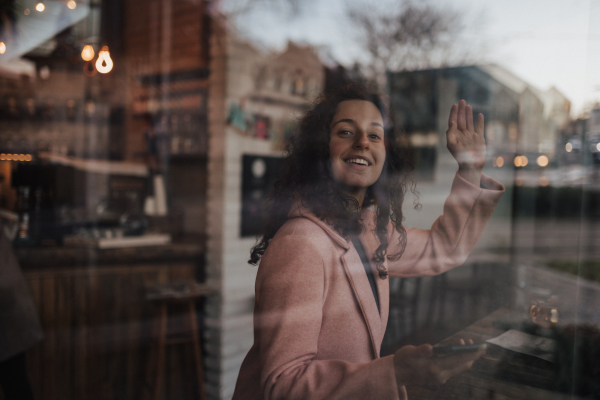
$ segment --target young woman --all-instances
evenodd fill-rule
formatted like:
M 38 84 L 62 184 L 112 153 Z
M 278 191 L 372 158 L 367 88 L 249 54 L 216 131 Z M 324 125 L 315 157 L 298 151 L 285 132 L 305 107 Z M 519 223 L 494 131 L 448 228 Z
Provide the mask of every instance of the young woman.
M 405 229 L 402 225 L 402 204 L 407 186 L 406 174 L 411 170 L 405 139 L 398 132 L 380 97 L 372 94 L 359 84 L 350 84 L 331 96 L 323 97 L 301 119 L 298 133 L 290 145 L 281 178 L 276 185 L 268 206 L 269 216 L 262 239 L 252 250 L 250 263 L 260 263 L 255 287 L 254 344 L 243 362 L 233 399 L 406 399 L 405 384 L 443 383 L 451 376 L 468 368 L 480 354 L 458 355 L 433 359 L 431 345 L 402 347 L 392 356 L 380 358 L 379 353 L 388 317 L 389 285 L 388 275 L 409 277 L 439 274 L 463 263 L 481 234 L 504 189 L 501 184 L 481 173 L 485 160 L 484 122 L 481 113 L 474 127 L 471 107 L 462 101 L 451 109 L 447 134 L 448 148 L 460 165 L 444 208 L 444 213 L 429 230 Z

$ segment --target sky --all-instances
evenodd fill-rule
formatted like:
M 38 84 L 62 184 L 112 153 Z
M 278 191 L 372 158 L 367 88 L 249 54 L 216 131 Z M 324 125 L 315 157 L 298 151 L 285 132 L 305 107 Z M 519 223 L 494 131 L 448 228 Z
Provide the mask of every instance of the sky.
M 437 0 L 429 3 L 450 6 L 463 14 L 467 25 L 459 45 L 468 46 L 472 43 L 484 43 L 480 59 L 499 64 L 542 91 L 554 86 L 571 100 L 573 118 L 585 111 L 593 102 L 600 102 L 600 0 L 505 0 L 501 1 L 475 0 Z M 365 61 L 365 54 L 358 44 L 356 33 L 345 16 L 346 3 L 351 0 L 300 0 L 304 4 L 300 12 L 293 15 L 281 9 L 257 9 L 236 17 L 235 24 L 244 36 L 269 48 L 282 50 L 289 39 L 327 48 L 337 61 L 348 66 L 357 61 Z

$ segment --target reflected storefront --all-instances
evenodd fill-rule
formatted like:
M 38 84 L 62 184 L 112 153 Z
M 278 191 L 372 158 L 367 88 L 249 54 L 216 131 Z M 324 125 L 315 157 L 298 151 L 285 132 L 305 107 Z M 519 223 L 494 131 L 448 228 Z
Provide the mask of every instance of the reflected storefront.
M 477 4 L 490 26 L 477 26 L 481 34 L 452 26 L 473 17 L 474 1 L 416 3 L 388 1 L 388 12 L 366 1 L 299 2 L 292 0 L 3 0 L 0 9 L 0 228 L 0 398 L 70 399 L 97 398 L 232 399 L 243 360 L 254 343 L 257 267 L 247 264 L 267 216 L 268 195 L 285 167 L 286 148 L 299 132 L 298 122 L 320 95 L 333 93 L 346 82 L 359 81 L 382 94 L 414 155 L 416 191 L 406 190 L 402 225 L 428 230 L 444 210 L 458 164 L 447 148 L 448 110 L 462 99 L 485 117 L 486 160 L 483 173 L 503 184 L 506 189 L 473 250 L 462 265 L 436 276 L 389 277 L 389 316 L 376 359 L 396 354 L 404 345 L 455 344 L 459 338 L 489 345 L 470 371 L 453 376 L 444 385 L 407 385 L 408 399 L 461 398 L 567 399 L 600 398 L 600 246 L 600 107 L 598 65 L 599 3 L 590 0 L 563 18 L 544 13 L 544 2 L 528 0 L 512 13 L 491 4 Z M 566 42 L 581 50 L 565 68 L 539 63 L 549 48 L 563 49 Z M 536 14 L 534 28 L 498 27 L 518 13 Z M 484 35 L 491 54 L 474 57 L 464 46 L 478 50 Z M 563 3 L 554 0 L 551 7 L 567 12 Z

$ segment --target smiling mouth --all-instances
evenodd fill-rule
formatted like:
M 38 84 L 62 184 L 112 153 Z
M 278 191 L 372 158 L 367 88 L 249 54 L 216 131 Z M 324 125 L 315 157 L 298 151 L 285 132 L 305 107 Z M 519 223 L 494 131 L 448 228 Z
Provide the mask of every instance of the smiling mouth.
M 345 160 L 346 163 L 362 165 L 369 166 L 371 165 L 368 161 L 363 159 L 357 158 L 351 158 L 353 159 L 349 159 Z

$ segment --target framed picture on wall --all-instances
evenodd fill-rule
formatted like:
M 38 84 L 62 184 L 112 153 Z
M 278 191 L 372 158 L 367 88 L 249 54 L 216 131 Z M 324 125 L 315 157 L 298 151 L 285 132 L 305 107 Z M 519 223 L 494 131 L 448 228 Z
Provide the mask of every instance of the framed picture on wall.
M 265 214 L 265 201 L 279 176 L 282 162 L 282 157 L 251 155 L 242 155 L 242 204 L 241 227 L 241 236 L 246 237 L 259 235 L 262 231 L 263 221 Z

